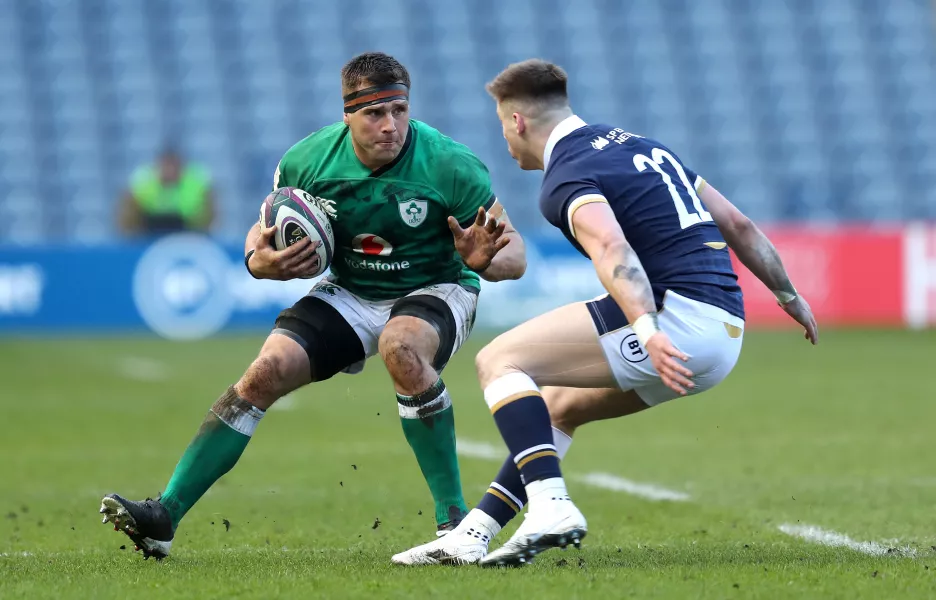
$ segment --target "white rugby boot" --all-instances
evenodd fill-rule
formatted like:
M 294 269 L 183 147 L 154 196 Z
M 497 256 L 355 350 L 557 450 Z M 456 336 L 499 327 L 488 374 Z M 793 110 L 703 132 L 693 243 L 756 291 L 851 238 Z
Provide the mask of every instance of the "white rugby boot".
M 518 566 L 531 562 L 536 555 L 554 547 L 566 548 L 570 544 L 578 548 L 582 539 L 587 535 L 587 524 L 583 515 L 570 499 L 561 478 L 555 478 L 532 483 L 526 487 L 529 495 L 528 509 L 523 522 L 512 537 L 501 547 L 485 556 L 478 564 L 484 567 L 507 566 Z
M 501 528 L 496 521 L 485 513 L 473 508 L 457 527 L 438 539 L 397 554 L 391 558 L 392 563 L 400 565 L 434 565 L 438 564 L 459 565 L 475 564 L 486 555 L 490 541 Z

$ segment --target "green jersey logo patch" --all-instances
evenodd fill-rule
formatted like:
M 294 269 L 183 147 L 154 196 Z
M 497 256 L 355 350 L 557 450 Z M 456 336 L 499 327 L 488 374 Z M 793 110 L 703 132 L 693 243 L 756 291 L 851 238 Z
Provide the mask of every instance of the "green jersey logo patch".
M 414 199 L 400 200 L 398 206 L 401 217 L 406 224 L 411 227 L 416 227 L 420 225 L 425 221 L 428 210 L 428 202 L 424 200 Z

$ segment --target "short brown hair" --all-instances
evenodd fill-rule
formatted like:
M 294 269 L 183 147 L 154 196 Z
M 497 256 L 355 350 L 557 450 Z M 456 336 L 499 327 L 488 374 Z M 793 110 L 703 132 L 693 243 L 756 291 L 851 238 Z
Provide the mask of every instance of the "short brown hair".
M 557 65 L 540 59 L 529 59 L 518 63 L 511 64 L 495 77 L 486 87 L 489 94 L 498 102 L 516 101 L 537 103 L 545 108 L 555 108 L 568 106 L 567 86 L 568 78 L 564 70 Z
M 393 57 L 381 52 L 368 52 L 356 56 L 346 63 L 341 71 L 342 87 L 345 93 L 353 90 L 359 86 L 365 81 L 372 85 L 384 85 L 401 83 L 410 88 L 410 76 L 406 68 Z

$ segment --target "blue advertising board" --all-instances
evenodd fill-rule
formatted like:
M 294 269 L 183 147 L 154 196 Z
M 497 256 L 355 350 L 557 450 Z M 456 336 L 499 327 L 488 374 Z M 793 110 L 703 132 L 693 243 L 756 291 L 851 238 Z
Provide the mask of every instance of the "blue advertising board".
M 188 233 L 171 235 L 146 244 L 119 243 L 97 246 L 0 246 L 0 334 L 104 334 L 142 331 L 177 340 L 201 339 L 224 331 L 270 328 L 278 312 L 304 295 L 317 280 L 259 281 L 252 278 L 243 267 L 243 245 L 226 243 L 199 234 Z M 588 261 L 574 252 L 564 240 L 527 240 L 528 268 L 522 280 L 496 283 L 483 282 L 476 326 L 481 329 L 503 329 L 565 303 L 594 297 L 603 291 Z

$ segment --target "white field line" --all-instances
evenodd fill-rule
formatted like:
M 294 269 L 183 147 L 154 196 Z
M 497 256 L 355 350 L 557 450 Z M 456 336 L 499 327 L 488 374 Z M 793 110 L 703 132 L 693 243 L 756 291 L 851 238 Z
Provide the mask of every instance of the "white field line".
M 916 556 L 916 550 L 907 546 L 898 548 L 875 542 L 859 542 L 846 535 L 811 525 L 782 524 L 778 527 L 781 532 L 811 542 L 832 547 L 844 547 L 859 552 L 875 556 L 881 556 L 894 553 L 911 557 Z
M 128 356 L 117 359 L 116 364 L 117 371 L 126 378 L 146 382 L 160 382 L 168 380 L 170 376 L 170 369 L 163 363 L 153 359 L 135 356 Z
M 909 557 L 916 557 L 916 550 L 907 546 L 897 547 L 895 541 L 892 545 L 876 542 L 860 542 L 852 539 L 846 535 L 810 525 L 783 524 L 778 527 L 781 532 L 811 542 L 833 547 L 843 547 L 874 556 L 883 556 L 891 554 Z M 639 482 L 606 473 L 592 472 L 574 478 L 579 482 L 593 487 L 620 492 L 651 501 L 660 501 L 683 502 L 692 501 L 692 497 L 685 492 L 669 489 L 655 484 Z M 459 438 L 457 442 L 457 453 L 466 457 L 501 462 L 507 454 L 506 450 L 487 442 L 481 442 Z
M 287 394 L 286 396 L 282 397 L 275 402 L 270 406 L 270 410 L 283 411 L 290 411 L 296 407 L 296 401 L 295 397 L 291 394 Z
M 466 457 L 502 462 L 508 455 L 507 449 L 499 448 L 491 443 L 474 441 L 460 438 L 456 442 L 457 453 Z
M 690 501 L 690 496 L 685 493 L 669 489 L 653 484 L 641 483 L 606 473 L 589 473 L 576 479 L 581 482 L 591 486 L 609 490 L 627 493 L 634 496 L 653 501 Z M 490 443 L 474 441 L 460 438 L 457 442 L 457 453 L 463 456 L 473 458 L 496 461 L 502 461 L 506 456 L 507 452 Z
M 622 492 L 648 500 L 655 501 L 688 501 L 692 498 L 686 493 L 670 489 L 654 484 L 637 482 L 610 474 L 593 472 L 577 478 L 581 482 L 591 486 L 609 490 Z

